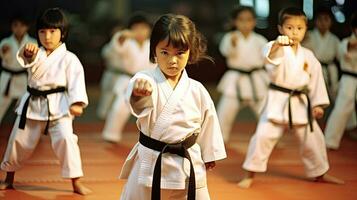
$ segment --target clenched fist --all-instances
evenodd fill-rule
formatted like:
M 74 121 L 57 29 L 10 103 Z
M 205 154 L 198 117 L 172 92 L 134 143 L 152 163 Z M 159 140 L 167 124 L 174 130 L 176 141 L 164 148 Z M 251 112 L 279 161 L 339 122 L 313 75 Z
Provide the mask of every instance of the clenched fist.
M 118 41 L 121 46 L 127 38 L 135 38 L 135 33 L 133 31 L 129 30 L 123 30 L 121 33 L 120 37 L 118 37 Z
M 324 111 L 322 107 L 318 106 L 316 107 L 314 107 L 312 113 L 314 118 L 319 119 L 323 117 L 324 113 Z
M 5 44 L 5 46 L 4 44 L 1 50 L 3 55 L 4 54 L 5 54 L 11 49 L 9 45 Z
M 32 43 L 27 43 L 24 47 L 23 55 L 25 58 L 31 60 L 29 59 L 34 59 L 36 56 L 39 50 L 38 46 L 36 44 Z
M 357 49 L 357 39 L 350 39 L 348 42 L 348 50 L 350 50 Z
M 205 163 L 205 165 L 206 169 L 211 171 L 216 165 L 215 161 L 211 161 L 213 162 L 209 162 Z
M 275 43 L 281 46 L 289 46 L 293 44 L 293 40 L 289 38 L 290 37 L 284 35 L 280 35 L 280 37 L 279 35 L 275 41 Z
M 150 96 L 153 90 L 151 85 L 149 81 L 145 79 L 142 79 L 138 78 L 137 80 L 136 78 L 134 85 L 132 95 L 138 97 Z
M 83 112 L 83 104 L 77 103 L 71 105 L 69 110 L 71 115 L 76 116 L 80 116 Z
M 238 35 L 236 33 L 232 33 L 231 36 L 231 43 L 233 47 L 236 47 L 238 43 Z

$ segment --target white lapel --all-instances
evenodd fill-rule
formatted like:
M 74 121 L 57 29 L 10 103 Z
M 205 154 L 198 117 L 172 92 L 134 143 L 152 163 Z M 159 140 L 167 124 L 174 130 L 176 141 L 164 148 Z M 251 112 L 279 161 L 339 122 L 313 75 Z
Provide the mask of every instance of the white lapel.
M 24 45 L 28 42 L 29 42 L 29 35 L 27 34 L 25 34 L 23 38 L 20 42 L 19 44 L 18 42 L 14 35 L 11 36 L 11 44 L 10 44 L 14 51 L 16 52 Z
M 65 56 L 66 51 L 66 47 L 64 43 L 61 45 L 51 53 L 51 54 L 47 56 L 46 54 L 46 50 L 42 47 L 41 47 L 39 52 L 37 53 L 40 53 L 39 61 L 31 70 L 33 79 L 40 79 L 52 66 L 54 62 L 59 60 L 64 56 Z
M 180 79 L 175 89 L 173 90 L 166 79 L 163 74 L 160 70 L 158 66 L 156 70 L 159 70 L 159 73 L 154 73 L 156 74 L 155 78 L 159 85 L 163 87 L 164 92 L 168 97 L 167 101 L 166 102 L 163 107 L 162 111 L 158 114 L 158 117 L 156 122 L 152 130 L 152 133 L 150 133 L 151 137 L 160 140 L 160 139 L 164 133 L 165 135 L 165 133 L 172 122 L 172 114 L 176 107 L 177 107 L 178 103 L 182 102 L 182 101 L 184 97 L 187 92 L 190 85 L 189 83 L 189 79 L 186 71 L 185 70 L 183 71 Z
M 16 55 L 17 50 L 18 52 L 19 46 L 19 45 L 14 35 L 12 35 L 10 40 L 10 44 L 9 44 L 11 48 L 11 50 L 14 56 L 15 55 Z
M 301 70 L 301 69 L 304 70 L 304 67 L 305 61 L 306 63 L 304 51 L 301 45 L 299 44 L 297 49 L 296 58 L 296 67 Z

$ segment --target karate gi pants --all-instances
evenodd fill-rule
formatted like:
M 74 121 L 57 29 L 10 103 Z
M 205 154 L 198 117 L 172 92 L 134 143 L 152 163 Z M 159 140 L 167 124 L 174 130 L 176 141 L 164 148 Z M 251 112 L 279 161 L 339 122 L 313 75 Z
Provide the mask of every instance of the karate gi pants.
M 75 178 L 83 176 L 82 166 L 80 152 L 78 144 L 78 137 L 73 133 L 72 118 L 68 116 L 66 116 L 56 120 L 51 121 L 49 125 L 48 133 L 51 138 L 51 144 L 56 157 L 59 159 L 62 171 L 61 174 L 63 178 Z M 10 136 L 5 154 L 1 165 L 1 169 L 8 172 L 16 171 L 21 168 L 30 157 L 34 151 L 46 126 L 46 121 L 42 121 L 27 119 L 25 127 L 23 130 L 18 128 L 20 119 L 19 115 L 16 120 Z
M 256 132 L 252 137 L 250 141 L 246 158 L 243 164 L 243 168 L 248 171 L 255 172 L 265 172 L 267 169 L 267 165 L 271 152 L 281 137 L 287 125 L 276 124 L 267 119 L 265 112 L 259 121 Z M 300 146 L 300 153 L 307 177 L 311 178 L 320 176 L 324 174 L 328 171 L 329 167 L 323 133 L 315 120 L 313 122 L 313 127 L 314 131 L 310 132 L 310 126 L 294 126 L 291 132 L 295 135 L 299 142 Z

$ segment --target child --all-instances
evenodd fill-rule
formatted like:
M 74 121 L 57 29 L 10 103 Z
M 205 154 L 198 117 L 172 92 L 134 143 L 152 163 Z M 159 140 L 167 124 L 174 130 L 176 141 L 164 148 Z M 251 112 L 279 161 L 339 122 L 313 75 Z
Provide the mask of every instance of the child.
M 265 49 L 266 66 L 271 78 L 271 82 L 267 97 L 267 101 L 258 124 L 257 129 L 250 142 L 246 158 L 243 167 L 247 172 L 246 176 L 238 185 L 243 188 L 247 188 L 251 185 L 255 172 L 266 172 L 268 159 L 275 145 L 283 134 L 284 128 L 288 126 L 291 132 L 295 134 L 301 146 L 301 155 L 307 176 L 316 180 L 335 183 L 342 183 L 344 182 L 327 174 L 329 167 L 325 145 L 322 132 L 315 119 L 322 117 L 324 112 L 323 108 L 329 104 L 329 100 L 327 94 L 323 78 L 320 64 L 311 51 L 301 46 L 300 43 L 303 39 L 307 28 L 307 18 L 303 11 L 297 8 L 286 8 L 281 11 L 279 17 L 279 24 L 278 28 L 281 35 L 274 41 L 268 43 Z
M 118 67 L 116 70 L 120 74 L 114 85 L 114 92 L 116 96 L 108 114 L 102 134 L 104 140 L 115 143 L 119 142 L 121 140 L 123 128 L 130 116 L 130 111 L 125 102 L 125 92 L 130 79 L 135 73 L 143 69 L 154 68 L 154 65 L 149 60 L 149 50 L 150 44 L 149 39 L 151 28 L 150 23 L 143 14 L 134 14 L 129 21 L 128 29 L 117 33 L 114 35 L 112 40 L 106 47 L 105 51 L 108 55 L 110 54 L 115 55 Z
M 129 178 L 121 195 L 121 200 L 144 199 L 160 200 L 160 191 L 162 199 L 195 199 L 210 200 L 206 182 L 206 169 L 210 170 L 215 167 L 215 161 L 226 158 L 226 154 L 219 124 L 213 102 L 208 93 L 201 83 L 189 78 L 185 69 L 186 65 L 195 63 L 204 56 L 205 48 L 205 42 L 192 21 L 186 17 L 181 15 L 166 14 L 160 17 L 154 26 L 150 41 L 150 61 L 158 64 L 155 69 L 139 72 L 131 80 L 129 84 L 126 97 L 129 102 L 132 113 L 138 118 L 137 123 L 140 133 L 139 143 L 134 146 L 123 167 L 120 178 Z
M 42 133 L 50 135 L 52 147 L 61 164 L 63 177 L 72 179 L 73 192 L 83 195 L 89 194 L 92 191 L 87 188 L 79 181 L 79 177 L 83 176 L 80 153 L 77 142 L 78 138 L 73 132 L 72 124 L 73 116 L 78 116 L 82 114 L 83 108 L 87 106 L 88 102 L 85 86 L 83 67 L 77 57 L 66 49 L 65 41 L 67 34 L 68 24 L 63 12 L 57 8 L 52 8 L 47 10 L 38 18 L 37 22 L 36 31 L 38 43 L 42 46 L 39 49 L 36 44 L 28 43 L 18 51 L 17 58 L 21 66 L 28 69 L 29 74 L 27 92 L 22 96 L 20 104 L 16 111 L 18 115 L 13 128 L 1 166 L 1 169 L 7 172 L 6 181 L 0 184 L 0 189 L 7 189 L 13 187 L 15 171 L 19 170 L 31 155 L 35 149 Z
M 222 129 L 224 141 L 227 142 L 237 113 L 240 110 L 241 106 L 250 106 L 257 116 L 261 108 L 263 100 L 266 94 L 268 82 L 268 77 L 263 65 L 265 60 L 261 54 L 262 48 L 267 41 L 263 36 L 254 32 L 254 28 L 256 24 L 255 14 L 253 8 L 243 6 L 233 10 L 232 17 L 236 29 L 239 29 L 228 33 L 224 36 L 220 44 L 220 51 L 227 59 L 227 64 L 229 69 L 224 75 L 219 83 L 218 90 L 223 94 L 218 105 L 218 116 Z
M 325 81 L 330 98 L 330 100 L 334 100 L 336 96 L 338 83 L 338 69 L 335 63 L 337 56 L 337 50 L 340 42 L 338 38 L 334 34 L 330 32 L 330 30 L 332 23 L 332 15 L 329 9 L 325 8 L 319 8 L 315 13 L 315 26 L 316 28 L 312 31 L 308 32 L 307 36 L 302 44 L 304 46 L 308 48 L 313 51 L 315 55 L 321 64 Z
M 122 65 L 122 61 L 120 57 L 116 53 L 116 52 L 111 50 L 110 46 L 110 42 L 102 47 L 101 55 L 104 61 L 105 65 L 105 69 L 102 76 L 100 84 L 101 93 L 97 108 L 97 115 L 100 119 L 105 120 L 112 105 L 115 98 L 114 86 L 121 74 L 120 71 Z M 113 28 L 112 36 L 117 32 L 124 29 L 119 24 Z
M 27 71 L 22 68 L 16 59 L 16 54 L 19 49 L 25 44 L 29 42 L 35 43 L 37 41 L 30 37 L 27 33 L 29 26 L 27 21 L 24 17 L 20 15 L 15 15 L 11 21 L 12 36 L 3 39 L 0 43 L 0 56 L 2 60 L 2 68 L 0 64 L 1 75 L 0 76 L 0 123 L 13 100 L 17 100 L 24 94 L 26 90 L 27 80 Z
M 340 45 L 339 51 L 341 63 L 342 72 L 342 76 L 340 82 L 338 94 L 336 99 L 336 103 L 330 116 L 327 122 L 327 126 L 325 132 L 325 139 L 327 148 L 332 149 L 338 149 L 345 129 L 348 121 L 355 112 L 356 108 L 355 108 L 357 84 L 357 20 L 357 12 L 352 16 L 351 21 L 352 35 L 349 37 L 344 39 Z

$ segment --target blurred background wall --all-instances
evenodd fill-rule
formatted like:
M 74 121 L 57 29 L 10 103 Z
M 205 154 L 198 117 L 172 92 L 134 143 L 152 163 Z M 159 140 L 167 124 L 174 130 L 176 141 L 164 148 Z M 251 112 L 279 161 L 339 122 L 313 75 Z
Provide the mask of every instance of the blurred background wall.
M 51 7 L 60 7 L 66 11 L 70 22 L 70 28 L 69 37 L 66 43 L 68 49 L 77 54 L 85 67 L 87 84 L 98 84 L 104 67 L 100 54 L 101 49 L 104 44 L 109 41 L 115 27 L 124 27 L 131 13 L 138 11 L 145 11 L 153 23 L 159 15 L 169 12 L 186 15 L 192 19 L 196 24 L 198 28 L 206 37 L 209 43 L 209 55 L 214 58 L 215 63 L 207 62 L 204 61 L 198 65 L 191 66 L 187 68 L 190 76 L 203 82 L 217 82 L 225 70 L 225 63 L 223 58 L 218 51 L 218 44 L 224 32 L 230 29 L 229 16 L 231 9 L 238 4 L 249 5 L 254 7 L 258 16 L 258 23 L 256 31 L 262 34 L 269 40 L 274 39 L 277 35 L 277 13 L 283 8 L 289 6 L 295 6 L 303 8 L 310 18 L 312 18 L 313 10 L 320 6 L 326 6 L 330 7 L 334 14 L 335 20 L 332 31 L 341 38 L 348 36 L 350 32 L 348 21 L 352 13 L 357 10 L 357 0 L 180 0 L 74 0 L 0 0 L 0 39 L 11 34 L 9 21 L 14 14 L 19 13 L 24 13 L 33 22 L 30 34 L 34 37 L 34 22 L 38 14 L 45 9 Z M 312 19 L 308 25 L 312 28 Z

